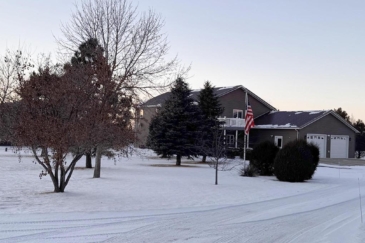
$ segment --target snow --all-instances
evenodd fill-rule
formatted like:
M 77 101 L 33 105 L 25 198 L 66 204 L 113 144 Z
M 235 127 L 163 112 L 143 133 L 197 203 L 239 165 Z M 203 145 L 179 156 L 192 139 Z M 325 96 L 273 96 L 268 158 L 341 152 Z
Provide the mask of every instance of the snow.
M 284 125 L 271 124 L 257 125 L 255 125 L 255 128 L 297 128 L 297 126 L 296 125 L 292 125 L 289 123 L 288 123 Z
M 313 112 L 309 112 L 309 115 L 317 114 L 322 112 L 324 111 L 311 111 Z
M 365 242 L 365 228 L 361 223 L 359 193 L 365 193 L 365 166 L 339 166 L 320 164 L 312 180 L 304 183 L 289 183 L 277 181 L 275 177 L 240 177 L 238 172 L 243 162 L 239 160 L 232 160 L 232 170 L 219 172 L 219 185 L 214 185 L 214 170 L 206 165 L 185 159 L 182 167 L 174 167 L 174 160 L 159 159 L 150 150 L 140 150 L 139 155 L 113 160 L 103 159 L 100 179 L 92 179 L 93 170 L 83 169 L 84 157 L 79 163 L 67 188 L 65 193 L 52 193 L 52 184 L 48 176 L 38 179 L 42 168 L 34 163 L 29 151 L 22 151 L 21 161 L 13 151 L 4 152 L 4 147 L 0 147 L 0 242 L 185 242 L 335 242 Z
M 227 87 L 221 87 L 217 89 L 219 90 L 231 89 L 237 86 L 225 86 Z

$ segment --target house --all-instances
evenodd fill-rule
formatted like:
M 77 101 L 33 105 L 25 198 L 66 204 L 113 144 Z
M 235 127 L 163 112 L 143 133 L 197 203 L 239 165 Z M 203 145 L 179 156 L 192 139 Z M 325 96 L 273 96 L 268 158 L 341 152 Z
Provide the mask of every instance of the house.
M 353 126 L 332 110 L 328 110 L 326 111 L 272 111 L 255 119 L 255 126 L 250 133 L 250 144 L 253 145 L 268 140 L 274 141 L 280 148 L 288 142 L 298 139 L 305 139 L 309 142 L 315 143 L 319 147 L 320 153 L 320 158 L 351 158 L 355 157 L 355 141 L 356 133 L 359 133 Z
M 224 130 L 226 134 L 226 140 L 229 145 L 233 147 L 242 147 L 243 143 L 239 143 L 239 137 L 243 136 L 244 125 L 245 99 L 246 91 L 247 93 L 249 102 L 253 110 L 254 117 L 258 117 L 272 111 L 276 111 L 276 108 L 275 108 L 248 89 L 240 85 L 227 87 L 218 87 L 214 88 L 214 92 L 217 96 L 224 109 L 223 113 L 219 119 L 224 122 Z M 151 99 L 141 105 L 138 112 L 139 116 L 136 123 L 137 139 L 137 145 L 143 147 L 145 145 L 149 131 L 149 124 L 153 116 L 156 115 L 170 95 L 170 92 L 166 92 Z M 197 101 L 200 90 L 193 90 L 190 97 Z
M 243 138 L 245 122 L 244 120 L 245 106 L 246 108 L 245 99 L 246 92 L 254 115 L 255 127 L 251 129 L 249 136 L 249 146 L 252 147 L 261 142 L 267 140 L 275 142 L 280 148 L 290 141 L 297 139 L 305 139 L 318 145 L 320 149 L 320 154 L 321 158 L 345 158 L 354 157 L 355 153 L 355 134 L 359 132 L 333 111 L 296 111 L 298 112 L 279 111 L 267 102 L 245 87 L 240 85 L 228 87 L 218 87 L 214 88 L 214 92 L 218 97 L 220 102 L 224 108 L 224 112 L 218 119 L 224 122 L 222 127 L 226 136 L 226 141 L 229 146 L 234 148 L 243 147 Z M 170 95 L 170 91 L 157 96 L 149 100 L 140 106 L 137 112 L 137 119 L 135 128 L 137 136 L 137 146 L 145 146 L 149 130 L 149 124 L 153 116 L 157 114 Z M 200 90 L 193 90 L 190 96 L 197 101 Z

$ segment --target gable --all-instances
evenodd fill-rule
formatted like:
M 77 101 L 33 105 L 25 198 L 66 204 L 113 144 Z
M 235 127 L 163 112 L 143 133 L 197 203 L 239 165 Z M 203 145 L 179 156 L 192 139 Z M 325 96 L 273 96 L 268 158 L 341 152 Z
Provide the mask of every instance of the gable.
M 310 131 L 311 133 L 315 132 L 323 134 L 342 135 L 352 135 L 358 132 L 358 131 L 349 124 L 344 123 L 342 120 L 338 119 L 336 115 L 331 112 L 329 112 L 319 119 L 313 122 L 308 124 L 301 129 L 302 134 L 307 132 L 305 131 Z

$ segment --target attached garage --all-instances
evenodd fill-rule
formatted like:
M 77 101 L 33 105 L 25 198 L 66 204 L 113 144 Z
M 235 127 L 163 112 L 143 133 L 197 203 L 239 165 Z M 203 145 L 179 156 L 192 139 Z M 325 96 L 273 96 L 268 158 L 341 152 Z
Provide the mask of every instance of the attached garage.
M 355 158 L 355 146 L 356 134 L 359 133 L 353 126 L 333 111 L 330 110 L 326 111 L 273 111 L 255 119 L 255 126 L 250 132 L 250 145 L 254 147 L 257 144 L 263 141 L 273 141 L 280 136 L 283 146 L 287 143 L 299 139 L 304 139 L 317 145 L 320 151 L 320 158 Z
M 307 142 L 312 143 L 318 146 L 319 148 L 320 154 L 320 158 L 326 158 L 326 149 L 327 135 L 321 134 L 308 134 L 307 137 Z
M 349 142 L 349 136 L 331 135 L 330 150 L 330 158 L 348 158 Z

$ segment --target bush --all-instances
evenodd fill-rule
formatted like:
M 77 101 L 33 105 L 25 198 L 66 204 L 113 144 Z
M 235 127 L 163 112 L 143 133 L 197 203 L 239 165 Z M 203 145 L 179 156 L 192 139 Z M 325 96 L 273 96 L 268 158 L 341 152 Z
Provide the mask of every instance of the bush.
M 257 145 L 252 151 L 250 162 L 251 165 L 256 168 L 259 174 L 268 176 L 273 175 L 273 170 L 274 160 L 279 150 L 279 149 L 274 143 L 269 141 L 265 141 Z
M 240 171 L 240 175 L 242 176 L 249 177 L 253 177 L 257 176 L 257 172 L 256 168 L 255 168 L 251 165 L 247 165 L 249 166 L 243 166 Z
M 234 156 L 239 156 L 239 149 L 232 148 L 228 148 L 226 151 L 226 157 L 230 159 L 234 159 L 236 157 Z
M 247 148 L 246 151 L 246 158 L 244 159 L 248 160 L 251 160 L 252 156 L 252 148 Z M 240 148 L 240 153 L 239 155 L 242 160 L 243 158 L 244 149 L 242 148 Z
M 275 159 L 274 164 L 274 173 L 278 180 L 282 181 L 295 182 L 302 182 L 310 178 L 313 174 L 315 170 L 314 162 L 315 160 L 312 154 L 312 150 L 309 144 L 304 140 L 296 140 L 285 145 L 278 153 Z

